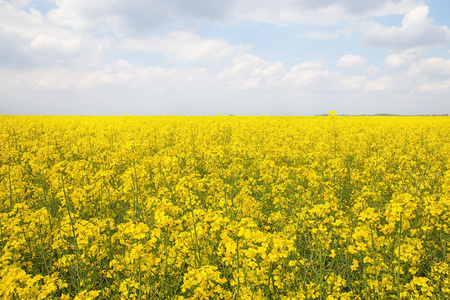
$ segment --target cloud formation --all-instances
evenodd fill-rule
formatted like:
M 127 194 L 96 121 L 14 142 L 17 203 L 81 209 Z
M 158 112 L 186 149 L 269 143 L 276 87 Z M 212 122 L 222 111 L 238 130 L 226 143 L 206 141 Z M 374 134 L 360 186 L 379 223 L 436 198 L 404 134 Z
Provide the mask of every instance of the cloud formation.
M 337 65 L 342 68 L 358 68 L 364 66 L 366 63 L 366 58 L 363 57 L 359 55 L 355 55 L 350 54 L 343 56 L 337 61 Z
M 415 6 L 415 2 L 411 0 L 369 0 L 364 2 L 349 0 L 324 0 L 320 1 L 298 0 L 261 1 L 249 0 L 193 0 L 189 1 L 179 0 L 149 0 L 118 1 L 100 0 L 93 1 L 83 0 L 46 0 L 54 3 L 55 7 L 47 13 L 49 20 L 55 25 L 68 27 L 74 30 L 81 31 L 107 32 L 111 31 L 124 33 L 128 30 L 147 32 L 152 31 L 170 23 L 207 21 L 220 22 L 232 22 L 236 18 L 242 20 L 266 23 L 285 24 L 331 24 L 351 19 L 356 19 L 371 16 L 380 16 L 405 13 Z M 10 3 L 20 9 L 38 1 L 15 0 Z
M 290 24 L 335 24 L 342 21 L 355 20 L 371 16 L 382 16 L 396 14 L 402 14 L 410 10 L 416 5 L 414 1 L 406 0 L 384 0 L 380 1 L 374 0 L 363 1 L 341 0 L 324 0 L 316 1 L 302 0 L 298 1 L 294 0 L 265 1 L 247 0 L 242 0 L 235 6 L 235 15 L 242 19 L 247 20 L 264 23 L 274 23 L 283 25 Z
M 332 107 L 344 113 L 399 112 L 395 109 L 404 109 L 404 113 L 424 112 L 450 108 L 444 100 L 450 96 L 450 64 L 448 58 L 430 50 L 448 47 L 449 29 L 430 17 L 429 8 L 412 0 L 359 1 L 341 0 L 300 1 L 294 0 L 267 1 L 171 0 L 96 1 L 76 0 L 35 1 L 31 0 L 0 0 L 0 107 L 3 113 L 58 114 L 227 114 L 316 114 L 326 112 Z M 379 16 L 403 15 L 401 26 L 387 26 Z
M 385 62 L 390 68 L 399 68 L 407 66 L 409 66 L 416 61 L 423 57 L 425 53 L 424 49 L 420 47 L 415 47 L 417 48 L 411 48 L 401 52 L 402 53 L 394 53 L 390 54 L 386 57 Z
M 389 27 L 376 23 L 369 29 L 364 38 L 364 42 L 368 45 L 378 47 L 390 49 L 404 49 L 422 46 L 441 45 L 450 45 L 450 29 L 446 26 L 441 26 L 435 25 L 432 19 L 428 17 L 429 13 L 429 6 L 418 6 L 403 17 L 401 27 Z
M 131 51 L 154 52 L 163 53 L 170 57 L 182 62 L 201 61 L 215 61 L 239 53 L 250 50 L 251 46 L 239 45 L 231 46 L 226 39 L 206 39 L 187 31 L 171 31 L 164 37 L 154 36 L 144 39 L 140 39 L 128 38 L 118 43 L 119 50 Z
M 56 2 L 58 7 L 48 13 L 49 19 L 55 24 L 59 26 L 67 26 L 75 30 L 86 30 L 100 32 L 111 31 L 119 33 L 123 33 L 129 30 L 136 30 L 142 32 L 146 32 L 154 30 L 166 24 L 176 22 L 181 19 L 188 20 L 221 20 L 231 13 L 235 1 L 205 0 L 194 0 L 190 1 L 174 0 L 169 1 L 153 0 L 116 1 L 100 0 L 95 1 L 83 0 L 65 0 Z

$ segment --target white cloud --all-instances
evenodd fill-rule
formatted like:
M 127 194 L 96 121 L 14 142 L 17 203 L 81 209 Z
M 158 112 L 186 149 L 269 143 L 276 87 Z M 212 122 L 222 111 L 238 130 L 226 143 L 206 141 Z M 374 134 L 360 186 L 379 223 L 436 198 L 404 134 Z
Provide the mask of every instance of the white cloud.
M 396 53 L 390 54 L 386 57 L 385 62 L 390 68 L 397 68 L 411 65 L 414 62 L 424 56 L 425 52 L 423 48 L 421 47 L 417 47 L 415 48 L 411 48 L 404 51 L 400 53 Z
M 365 76 L 352 76 L 350 77 L 344 77 L 338 81 L 340 85 L 343 89 L 350 90 L 361 90 L 364 86 L 364 85 L 367 80 Z
M 440 94 L 450 91 L 450 60 L 446 60 L 442 58 L 432 57 L 433 58 L 424 59 L 419 62 L 413 64 L 408 70 L 406 74 L 410 80 L 414 82 L 415 84 L 413 91 L 417 93 L 429 94 L 431 95 L 436 94 Z
M 319 6 L 305 4 L 304 2 L 298 2 L 286 0 L 280 0 L 278 1 L 266 1 L 262 6 L 260 1 L 244 1 L 240 2 L 236 9 L 235 15 L 242 20 L 248 20 L 259 23 L 274 23 L 284 26 L 290 24 L 303 24 L 307 23 L 318 24 L 333 24 L 339 22 L 345 13 L 345 9 L 339 5 L 331 2 L 329 5 Z
M 14 35 L 18 37 L 24 37 L 29 38 L 34 36 L 36 31 L 43 30 L 41 29 L 46 28 L 46 22 L 44 16 L 38 11 L 34 9 L 30 9 L 29 12 L 19 9 L 15 7 L 8 2 L 4 1 L 0 1 L 0 26 L 4 31 L 5 33 Z
M 291 85 L 305 87 L 314 90 L 318 88 L 323 90 L 332 89 L 335 82 L 339 79 L 340 75 L 324 68 L 321 62 L 305 62 L 303 63 L 292 67 L 289 72 L 286 73 L 284 77 L 284 82 Z
M 49 19 L 59 26 L 67 26 L 76 30 L 88 30 L 100 32 L 111 30 L 117 33 L 125 32 L 129 29 L 142 32 L 152 31 L 166 24 L 178 23 L 180 19 L 191 22 L 197 22 L 206 20 L 216 22 L 226 22 L 236 19 L 264 23 L 273 23 L 281 25 L 292 24 L 332 24 L 349 20 L 356 20 L 371 16 L 381 16 L 406 13 L 415 5 L 415 0 L 367 0 L 363 2 L 343 0 L 311 1 L 307 0 L 281 0 L 277 1 L 265 0 L 231 0 L 227 1 L 219 0 L 174 0 L 170 1 L 158 0 L 149 1 L 145 0 L 123 1 L 98 0 L 94 1 L 84 0 L 60 0 L 56 2 L 58 7 L 48 12 Z
M 74 83 L 79 79 L 80 74 L 69 69 L 65 68 L 53 68 L 39 67 L 41 68 L 36 68 L 25 71 L 21 70 L 10 70 L 0 69 L 0 90 L 19 90 L 26 95 L 27 92 L 34 93 L 38 93 L 52 91 L 65 91 L 70 90 L 75 87 Z
M 234 89 L 247 88 L 253 88 L 257 86 L 267 85 L 272 85 L 278 83 L 285 71 L 285 70 L 281 62 L 271 63 L 260 58 L 260 57 L 250 54 L 244 54 L 235 57 L 231 62 L 230 66 L 222 70 L 217 76 L 218 79 L 224 83 L 230 88 Z
M 7 47 L 0 47 L 0 58 L 5 55 L 5 61 L 10 61 L 5 64 L 17 68 L 32 68 L 38 66 L 49 65 L 47 66 L 62 64 L 66 65 L 79 66 L 80 59 L 84 61 L 84 65 L 95 64 L 100 63 L 100 56 L 102 52 L 110 47 L 111 40 L 107 38 L 100 39 L 94 38 L 92 34 L 76 32 L 62 27 L 57 27 L 50 23 L 47 18 L 38 11 L 32 8 L 27 11 L 18 9 L 7 2 L 0 2 L 0 37 L 2 41 L 8 43 Z
M 155 0 L 149 1 L 145 0 L 123 1 L 97 0 L 95 1 L 85 0 L 62 0 L 58 2 L 58 8 L 47 13 L 52 21 L 60 26 L 68 26 L 76 30 L 89 30 L 98 32 L 111 31 L 118 33 L 122 33 L 131 30 L 143 32 L 151 31 L 169 23 L 177 23 L 180 19 L 187 20 L 221 20 L 232 13 L 234 1 L 208 0 L 194 0 L 190 1 L 178 0 L 171 1 Z
M 44 67 L 27 70 L 7 70 L 0 68 L 0 90 L 4 97 L 0 100 L 0 104 L 9 109 L 4 113 L 13 113 L 17 111 L 34 114 L 162 114 L 215 114 L 219 113 L 248 114 L 314 114 L 329 110 L 330 104 L 345 113 L 363 113 L 387 112 L 415 113 L 413 108 L 401 106 L 399 98 L 405 99 L 404 105 L 411 103 L 409 97 L 424 97 L 431 101 L 431 94 L 441 98 L 448 94 L 450 83 L 447 76 L 450 69 L 448 61 L 424 60 L 417 65 L 418 71 L 409 73 L 403 72 L 379 78 L 369 79 L 362 75 L 348 76 L 331 71 L 319 61 L 304 62 L 286 70 L 281 62 L 271 62 L 250 54 L 237 55 L 223 70 L 214 70 L 207 68 L 181 68 L 139 67 L 122 59 L 92 71 L 81 70 L 59 67 Z M 437 69 L 443 77 L 437 80 L 431 77 Z M 18 108 L 14 103 L 29 103 L 26 107 Z M 33 104 L 23 98 L 36 100 Z M 5 104 L 6 98 L 13 102 Z M 393 111 L 395 106 L 400 111 Z M 444 101 L 441 107 L 446 107 Z M 433 112 L 431 106 L 428 111 Z
M 11 3 L 13 6 L 21 8 L 26 6 L 28 5 L 30 1 L 28 0 L 12 0 Z
M 353 55 L 349 54 L 349 55 L 342 56 L 337 62 L 338 67 L 345 68 L 358 68 L 364 66 L 366 63 L 366 59 L 363 57 L 359 55 Z
M 338 0 L 282 0 L 278 1 L 260 0 L 191 0 L 135 0 L 131 1 L 117 0 L 55 0 L 55 6 L 49 4 L 39 12 L 35 1 L 18 0 L 0 1 L 0 106 L 8 113 L 156 114 L 174 114 L 217 113 L 229 108 L 233 114 L 303 114 L 328 112 L 331 105 L 344 113 L 355 113 L 358 106 L 362 113 L 378 112 L 378 103 L 391 101 L 399 107 L 410 109 L 410 98 L 420 99 L 431 112 L 430 98 L 440 102 L 440 107 L 450 108 L 446 100 L 450 94 L 450 61 L 445 58 L 434 57 L 425 59 L 428 45 L 443 45 L 449 29 L 444 26 L 437 26 L 428 16 L 428 7 L 417 7 L 417 0 L 374 0 L 360 1 Z M 366 41 L 392 50 L 381 65 L 367 64 L 378 59 L 371 51 L 345 55 L 334 62 L 327 56 L 330 50 L 345 51 L 341 42 L 333 40 L 367 30 Z M 387 27 L 359 21 L 367 17 L 407 13 L 400 27 Z M 303 37 L 328 41 L 310 41 L 301 45 L 301 41 L 292 41 L 301 29 Z M 332 24 L 343 21 L 329 32 L 313 24 Z M 259 22 L 290 26 L 283 28 L 272 26 L 260 26 Z M 349 47 L 355 47 L 354 39 L 348 39 Z M 417 42 L 420 46 L 406 47 Z M 308 32 L 301 25 L 306 23 Z M 303 60 L 312 55 L 311 61 Z
M 371 16 L 382 16 L 406 13 L 416 5 L 414 0 L 374 0 L 358 1 L 338 0 L 316 1 L 302 0 L 298 1 L 290 0 L 285 0 L 273 1 L 267 0 L 263 1 L 251 0 L 243 0 L 236 3 L 235 15 L 244 20 L 249 20 L 261 23 L 274 23 L 282 25 L 293 24 L 335 24 L 342 21 L 355 20 Z
M 249 46 L 240 45 L 232 46 L 224 39 L 205 39 L 188 31 L 172 31 L 165 37 L 160 37 L 156 36 L 142 40 L 143 39 L 133 39 L 129 38 L 119 43 L 118 48 L 122 50 L 129 51 L 159 52 L 164 53 L 168 56 L 182 62 L 200 61 L 213 61 L 227 57 L 237 53 L 240 53 L 250 49 Z
M 161 93 L 170 91 L 173 95 L 185 89 L 194 90 L 201 88 L 207 88 L 214 84 L 214 74 L 203 68 L 172 68 L 150 67 L 138 67 L 124 60 L 120 60 L 112 64 L 91 71 L 85 70 L 77 70 L 69 68 L 59 67 L 39 67 L 25 71 L 19 70 L 7 70 L 0 68 L 0 90 L 13 90 L 18 89 L 22 92 L 43 93 L 50 91 L 63 91 L 68 94 L 74 93 L 75 94 L 79 91 L 91 91 L 91 92 L 112 90 L 117 91 L 121 94 L 133 91 L 140 90 L 150 93 L 156 92 Z
M 342 35 L 341 32 L 336 31 L 330 32 L 311 31 L 307 31 L 307 32 L 300 34 L 299 36 L 311 39 L 315 39 L 319 40 L 324 39 L 335 39 Z
M 378 73 L 380 69 L 380 68 L 374 65 L 371 65 L 366 68 L 367 73 L 371 76 L 376 76 Z
M 383 1 L 371 0 L 371 6 L 366 5 L 367 1 L 346 1 L 350 5 L 354 5 L 357 7 L 361 7 L 365 14 L 364 16 L 382 16 L 397 15 L 406 13 L 414 9 L 417 5 L 417 1 L 411 0 L 391 0 Z
M 383 78 L 376 79 L 367 83 L 364 88 L 364 91 L 367 92 L 378 92 L 385 91 L 389 88 L 391 87 L 391 83 L 393 82 L 392 78 L 388 77 L 381 77 Z
M 354 29 L 350 27 L 345 27 L 345 28 L 337 30 L 327 32 L 325 31 L 307 31 L 298 35 L 301 37 L 318 40 L 331 39 L 335 39 L 341 37 L 349 37 L 354 33 Z
M 416 76 L 420 75 L 423 76 L 432 77 L 436 79 L 442 79 L 447 78 L 450 74 L 450 60 L 446 60 L 442 58 L 435 57 L 431 58 L 425 59 L 419 62 L 414 64 L 409 68 L 408 73 L 411 76 Z
M 391 97 L 396 94 L 408 95 L 410 97 L 421 95 L 421 97 L 426 97 L 434 95 L 439 95 L 450 92 L 450 64 L 450 60 L 435 57 L 433 58 L 423 59 L 410 65 L 408 69 L 400 68 L 391 69 L 392 74 L 374 79 L 366 82 L 363 90 L 367 93 L 385 93 Z M 421 100 L 427 102 L 429 97 Z M 415 113 L 423 113 L 419 111 Z
M 433 82 L 428 82 L 420 84 L 417 89 L 418 92 L 436 94 L 440 94 L 446 91 L 450 90 L 450 80 L 443 80 L 445 81 Z
M 367 45 L 384 48 L 393 49 L 403 49 L 429 45 L 446 45 L 450 44 L 450 31 L 448 27 L 435 25 L 433 19 L 428 18 L 429 10 L 429 6 L 419 6 L 414 9 L 404 16 L 401 27 L 387 27 L 380 24 L 375 24 L 371 26 L 365 34 L 364 41 Z
M 450 80 L 443 80 L 445 81 L 433 82 L 427 82 L 420 85 L 417 89 L 418 92 L 436 94 L 440 94 L 443 92 L 450 90 Z
M 48 36 L 44 34 L 38 34 L 33 40 L 30 44 L 30 48 L 37 51 L 48 54 L 64 54 L 73 55 L 79 53 L 83 45 L 83 41 L 81 37 L 67 38 L 61 38 L 54 36 Z
M 119 60 L 113 65 L 83 75 L 79 82 L 78 88 L 85 90 L 94 90 L 113 86 L 113 89 L 117 89 L 135 90 L 133 89 L 144 90 L 153 93 L 157 92 L 160 93 L 170 91 L 171 93 L 188 89 L 194 90 L 201 87 L 206 87 L 212 83 L 212 74 L 205 69 L 201 68 L 184 68 L 186 69 L 174 68 L 148 67 L 140 68 L 124 60 Z

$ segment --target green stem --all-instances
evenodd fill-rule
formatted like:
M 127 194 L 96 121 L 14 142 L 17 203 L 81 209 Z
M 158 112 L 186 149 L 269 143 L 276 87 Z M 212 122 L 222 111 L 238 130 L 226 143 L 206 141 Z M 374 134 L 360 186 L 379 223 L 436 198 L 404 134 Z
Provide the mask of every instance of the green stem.
M 158 299 L 162 299 L 162 297 L 164 290 L 165 279 L 167 274 L 168 258 L 168 229 L 167 227 L 165 234 L 165 258 L 164 267 L 163 276 L 160 283 L 160 291 Z
M 374 262 L 375 274 L 376 281 L 378 284 L 378 278 L 377 261 L 376 252 L 373 234 L 373 228 L 371 223 L 370 228 L 371 233 L 372 249 L 372 254 Z M 375 295 L 378 295 L 378 291 L 379 290 L 375 291 Z
M 237 283 L 235 297 L 234 299 L 239 299 L 240 281 L 239 275 L 240 271 L 239 260 L 239 244 L 238 246 L 239 240 L 237 240 L 236 243 L 236 247 L 237 267 Z
M 199 248 L 197 233 L 196 228 L 196 224 L 194 212 L 193 207 L 191 210 L 191 214 L 193 222 L 194 236 L 195 245 L 196 249 L 195 252 L 195 256 L 197 267 L 199 267 L 201 266 L 200 255 L 200 246 Z
M 336 158 L 337 154 L 337 136 L 335 122 L 335 116 L 332 116 L 333 123 L 334 137 L 334 158 Z
M 400 277 L 401 259 L 401 243 L 402 225 L 402 218 L 403 214 L 401 212 L 400 217 L 400 219 L 398 237 L 398 262 L 396 275 L 397 283 L 397 297 L 399 300 L 401 299 L 400 288 Z
M 40 247 L 41 253 L 43 259 L 44 265 L 46 269 L 47 275 L 49 274 L 49 269 L 45 253 L 43 245 L 44 245 L 41 229 L 41 225 L 37 226 L 39 230 Z
M 138 199 L 139 188 L 138 184 L 136 166 L 134 158 L 133 160 L 134 176 L 133 185 L 135 190 L 134 205 L 134 222 L 137 222 L 138 216 L 138 208 L 139 204 Z
M 68 214 L 72 233 L 74 249 L 75 253 L 76 261 L 76 270 L 77 278 L 78 292 L 80 292 L 81 288 L 80 267 L 80 261 L 78 252 L 78 248 L 76 234 L 74 224 L 70 207 L 71 205 L 70 200 L 66 192 L 64 182 L 64 175 L 61 173 L 62 188 L 63 190 L 64 197 L 66 201 L 66 207 Z
M 12 188 L 11 173 L 11 168 L 10 166 L 11 162 L 11 158 L 9 158 L 8 163 L 8 174 L 9 192 L 9 211 L 11 211 L 13 206 Z
M 139 284 L 138 299 L 141 299 L 142 285 L 141 267 L 141 257 L 139 257 L 138 260 L 138 276 Z

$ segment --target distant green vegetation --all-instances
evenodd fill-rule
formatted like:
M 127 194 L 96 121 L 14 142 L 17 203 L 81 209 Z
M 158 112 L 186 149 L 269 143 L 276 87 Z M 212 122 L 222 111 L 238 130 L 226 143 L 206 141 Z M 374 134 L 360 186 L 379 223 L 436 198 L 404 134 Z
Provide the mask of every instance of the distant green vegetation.
M 375 116 L 400 116 L 399 114 L 395 114 L 383 113 L 379 113 L 377 114 L 372 115 Z

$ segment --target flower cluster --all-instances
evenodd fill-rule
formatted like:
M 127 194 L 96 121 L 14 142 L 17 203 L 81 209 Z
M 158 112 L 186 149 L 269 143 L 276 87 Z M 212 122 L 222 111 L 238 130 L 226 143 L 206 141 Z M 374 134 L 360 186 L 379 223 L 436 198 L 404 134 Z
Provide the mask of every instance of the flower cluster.
M 341 117 L 331 110 L 330 117 L 88 117 L 0 116 L 0 264 L 0 299 L 367 299 L 450 299 L 449 243 L 450 227 L 450 119 L 443 117 Z

